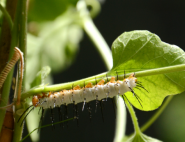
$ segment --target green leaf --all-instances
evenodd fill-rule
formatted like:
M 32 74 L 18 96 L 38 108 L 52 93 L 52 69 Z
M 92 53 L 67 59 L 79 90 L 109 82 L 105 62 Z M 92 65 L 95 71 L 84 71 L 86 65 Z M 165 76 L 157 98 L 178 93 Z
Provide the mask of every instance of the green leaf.
M 138 134 L 134 134 L 130 137 L 125 137 L 125 139 L 121 142 L 161 142 L 161 141 L 154 138 L 152 138 L 142 133 Z
M 124 69 L 128 74 L 128 71 L 132 72 L 156 68 L 163 67 L 185 63 L 184 55 L 184 51 L 175 45 L 171 45 L 161 41 L 158 36 L 148 31 L 134 31 L 130 32 L 126 32 L 119 36 L 113 43 L 112 47 L 113 63 L 113 67 L 110 72 L 110 74 L 115 74 L 115 72 L 124 72 Z M 148 93 L 143 89 L 139 90 L 134 88 L 135 93 L 140 97 L 143 108 L 141 106 L 138 101 L 131 92 L 125 94 L 129 100 L 136 108 L 147 111 L 155 109 L 159 107 L 166 96 L 170 95 L 174 95 L 183 92 L 185 89 L 185 83 L 184 85 L 185 80 L 184 75 L 185 77 L 185 71 L 180 71 L 182 72 L 171 73 L 142 77 L 138 77 L 138 81 L 141 81 L 143 86 L 147 89 L 149 93 Z
M 48 66 L 44 67 L 43 67 L 41 71 L 38 72 L 35 78 L 31 84 L 31 88 L 32 88 L 38 85 L 44 85 L 45 80 L 49 74 L 51 70 L 52 69 Z

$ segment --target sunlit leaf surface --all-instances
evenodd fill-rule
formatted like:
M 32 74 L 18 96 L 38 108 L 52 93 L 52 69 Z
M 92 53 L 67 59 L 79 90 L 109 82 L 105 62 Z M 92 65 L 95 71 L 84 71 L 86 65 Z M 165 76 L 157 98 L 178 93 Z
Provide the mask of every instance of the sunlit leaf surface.
M 126 32 L 119 36 L 114 42 L 112 46 L 113 62 L 113 67 L 110 73 L 122 71 L 126 70 L 126 71 L 134 72 L 140 70 L 150 69 L 169 66 L 174 65 L 181 64 L 185 63 L 184 55 L 184 51 L 176 45 L 171 45 L 161 41 L 158 36 L 148 31 L 133 31 L 131 32 Z M 136 108 L 147 111 L 156 109 L 161 105 L 165 97 L 169 95 L 174 95 L 183 92 L 185 89 L 185 71 L 163 74 L 144 77 L 138 77 L 138 81 L 141 81 L 143 86 L 149 91 L 147 92 L 141 88 L 142 90 L 134 89 L 135 93 L 140 97 L 143 109 L 137 100 L 131 92 L 125 94 L 129 100 Z

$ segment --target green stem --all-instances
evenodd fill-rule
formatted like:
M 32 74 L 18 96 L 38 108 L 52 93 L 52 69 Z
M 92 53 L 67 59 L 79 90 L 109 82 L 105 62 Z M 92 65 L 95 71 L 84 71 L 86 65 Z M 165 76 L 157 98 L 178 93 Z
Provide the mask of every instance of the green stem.
M 160 74 L 170 73 L 174 72 L 183 71 L 185 70 L 185 64 L 179 64 L 181 65 L 177 65 L 165 67 L 158 68 L 146 70 L 137 72 L 136 75 L 138 77 L 148 76 Z
M 137 119 L 136 115 L 135 114 L 134 110 L 130 103 L 128 102 L 127 98 L 124 97 L 125 102 L 128 109 L 130 113 L 133 123 L 136 135 L 141 133 Z
M 141 128 L 141 132 L 144 132 L 147 128 L 151 126 L 151 123 L 152 125 L 155 121 L 160 115 L 164 110 L 171 100 L 172 100 L 173 96 L 169 96 L 167 99 L 160 108 L 152 117 L 152 118 L 149 119 Z
M 20 9 L 17 16 L 20 16 L 16 18 L 18 18 L 18 19 L 20 30 L 19 35 L 20 33 L 19 38 L 19 47 L 22 52 L 23 52 L 24 56 L 24 77 L 25 75 L 25 67 L 26 61 L 25 63 L 26 57 L 26 47 L 27 31 L 27 0 L 20 0 L 18 1 L 18 5 L 17 9 Z M 18 123 L 14 123 L 14 131 L 13 142 L 17 142 L 20 141 L 20 140 L 22 136 L 23 127 L 21 127 L 20 128 L 19 123 Z M 16 112 L 20 109 L 22 108 L 21 104 L 16 104 L 15 107 L 15 111 L 16 116 L 15 117 L 15 122 L 19 119 L 20 115 L 16 114 Z M 25 78 L 23 78 L 22 88 L 24 91 L 25 85 Z
M 94 84 L 97 82 L 95 80 L 100 81 L 101 79 L 105 79 L 106 82 L 106 74 L 109 74 L 107 73 L 103 73 L 101 74 L 87 78 L 72 82 L 59 84 L 48 86 L 40 86 L 36 88 L 33 88 L 31 89 L 26 92 L 22 93 L 22 97 L 21 100 L 24 100 L 25 98 L 33 96 L 34 94 L 38 94 L 43 92 L 56 91 L 63 89 L 71 89 L 71 87 L 74 83 L 74 85 L 79 85 L 83 87 L 84 86 L 84 82 L 86 83 L 90 82 Z M 185 70 L 185 64 L 181 64 L 183 65 L 176 65 L 167 67 L 151 69 L 149 70 L 135 72 L 137 78 L 138 77 L 153 75 L 162 74 L 168 73 L 181 71 Z M 124 74 L 120 75 L 118 77 L 119 80 L 123 80 L 124 76 Z M 130 74 L 130 73 L 125 75 L 127 78 Z M 108 81 L 110 78 L 112 77 L 108 77 Z M 96 76 L 96 80 L 95 79 Z
M 116 122 L 115 134 L 114 141 L 115 142 L 121 142 L 125 135 L 126 125 L 126 111 L 125 104 L 122 97 L 121 97 L 115 96 L 117 97 L 113 97 L 116 98 L 115 101 L 117 103 L 116 107 L 117 106 Z
M 23 90 L 25 89 L 25 84 L 26 68 L 26 61 L 27 49 L 26 51 L 27 47 L 26 49 L 27 39 L 27 0 L 21 0 L 22 2 L 22 9 L 21 13 L 20 26 L 20 30 L 19 43 L 19 47 L 22 52 L 23 52 L 24 56 L 24 74 L 22 86 Z
M 0 107 L 3 107 L 7 105 L 9 98 L 10 88 L 12 80 L 13 72 L 14 68 L 12 68 L 12 69 L 9 73 L 7 77 L 5 82 L 4 83 L 3 90 L 1 96 Z M 17 22 L 18 22 L 15 18 L 15 23 L 14 23 L 11 36 L 12 36 L 11 40 L 10 51 L 9 56 L 9 60 L 11 59 L 14 52 L 14 48 L 17 44 L 18 40 L 17 41 L 18 37 L 18 33 L 17 31 L 18 27 L 17 24 L 18 26 Z M 2 127 L 3 124 L 6 111 L 7 110 L 0 110 L 0 132 Z M 18 9 L 17 10 L 18 12 Z
M 24 125 L 20 126 L 20 123 L 17 123 L 17 121 L 20 117 L 20 115 L 16 114 L 15 115 L 15 119 L 14 126 L 14 130 L 13 141 L 11 142 L 19 142 L 21 140 L 23 128 Z M 16 109 L 17 109 L 17 108 L 16 107 Z
M 10 89 L 13 72 L 13 68 L 8 75 L 5 82 L 4 83 L 2 94 L 1 96 L 0 107 L 3 107 L 7 105 L 8 104 L 9 96 Z M 0 112 L 0 117 L 1 115 L 0 120 L 0 131 L 1 133 L 2 124 L 3 126 L 4 118 L 6 113 L 6 109 L 1 109 Z M 10 52 L 11 52 L 13 53 L 11 49 Z
M 112 68 L 113 63 L 112 59 L 112 55 L 109 47 L 100 33 L 94 24 L 91 18 L 90 18 L 88 10 L 87 10 L 85 2 L 82 0 L 80 1 L 79 1 L 77 5 L 77 9 L 79 10 L 79 14 L 82 21 L 82 24 L 85 31 L 95 45 L 96 48 L 103 59 L 108 69 Z
M 3 15 L 3 17 L 4 15 L 9 25 L 11 30 L 12 30 L 13 26 L 13 22 L 9 14 L 4 7 L 0 4 L 0 10 L 2 11 Z

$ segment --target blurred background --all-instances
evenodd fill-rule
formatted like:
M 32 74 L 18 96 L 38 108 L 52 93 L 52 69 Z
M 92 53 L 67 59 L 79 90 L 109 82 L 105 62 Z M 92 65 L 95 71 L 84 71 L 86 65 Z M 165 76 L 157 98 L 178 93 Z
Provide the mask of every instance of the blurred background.
M 30 0 L 28 22 L 28 29 L 29 33 L 28 38 L 28 43 L 27 84 L 27 88 L 30 88 L 29 84 L 33 81 L 33 78 L 42 67 L 48 65 L 52 67 L 52 74 L 46 82 L 47 83 L 54 84 L 68 82 L 77 80 L 98 74 L 107 71 L 102 59 L 93 44 L 84 31 L 81 22 L 76 13 L 75 7 L 78 0 Z M 121 34 L 126 31 L 139 30 L 147 30 L 158 35 L 161 39 L 161 40 L 170 44 L 174 44 L 184 49 L 185 29 L 185 1 L 179 0 L 152 0 L 148 1 L 144 0 L 103 0 L 99 1 L 100 6 L 91 0 L 86 2 L 89 3 L 89 10 L 93 11 L 93 6 L 97 7 L 96 8 L 93 20 L 99 30 L 110 47 L 114 40 Z M 50 127 L 41 129 L 40 142 L 52 141 L 59 142 L 57 141 L 70 142 L 76 141 L 85 142 L 112 142 L 114 137 L 115 123 L 115 116 L 113 106 L 110 99 L 104 103 L 104 109 L 103 113 L 104 117 L 104 121 L 103 123 L 100 107 L 95 114 L 95 102 L 90 103 L 93 108 L 91 121 L 86 107 L 82 113 L 81 110 L 82 104 L 78 104 L 79 112 L 79 127 L 76 121 L 70 121 L 64 124 L 64 128 L 60 127 L 60 125 L 56 125 L 54 130 Z M 166 142 L 185 142 L 185 136 L 184 134 L 185 130 L 185 94 L 184 93 L 175 96 L 166 109 L 156 122 L 146 131 L 144 133 L 150 136 Z M 135 109 L 140 126 L 142 126 L 156 111 L 144 112 Z M 131 134 L 133 131 L 133 125 L 129 113 L 127 113 L 127 121 L 126 134 Z M 42 125 L 51 124 L 50 111 L 47 111 Z M 71 104 L 68 108 L 69 118 L 73 116 L 73 109 Z M 56 121 L 58 121 L 58 116 L 57 112 L 54 112 Z M 25 129 L 23 137 L 29 132 Z M 24 141 L 27 142 L 31 142 L 30 137 Z M 99 12 L 99 6 L 102 11 Z

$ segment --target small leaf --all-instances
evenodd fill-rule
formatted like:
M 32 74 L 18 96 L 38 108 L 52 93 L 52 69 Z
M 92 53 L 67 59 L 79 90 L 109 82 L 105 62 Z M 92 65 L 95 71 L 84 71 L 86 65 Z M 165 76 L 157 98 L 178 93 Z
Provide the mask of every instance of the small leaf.
M 123 72 L 124 70 L 132 72 L 143 70 L 156 68 L 163 67 L 180 64 L 185 64 L 184 52 L 182 49 L 174 45 L 171 45 L 161 41 L 158 36 L 148 31 L 133 31 L 131 32 L 126 32 L 119 36 L 114 42 L 112 46 L 113 63 L 113 67 L 110 72 L 111 73 L 119 72 L 119 71 Z M 174 95 L 183 92 L 185 89 L 185 71 L 175 73 L 169 73 L 157 75 L 142 77 L 138 77 L 138 81 L 141 81 L 143 86 L 149 91 L 147 92 L 141 88 L 141 90 L 134 89 L 135 93 L 140 97 L 143 108 L 141 106 L 138 101 L 131 92 L 125 94 L 129 100 L 136 108 L 147 111 L 155 109 L 159 107 L 166 96 L 170 95 Z
M 32 88 L 38 85 L 44 85 L 44 82 L 47 77 L 49 74 L 51 70 L 52 69 L 48 66 L 44 67 L 43 67 L 41 71 L 38 72 L 35 78 L 31 84 L 31 88 Z

